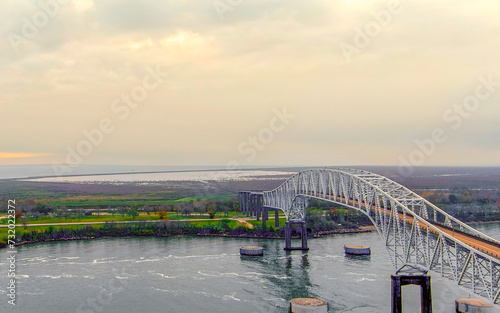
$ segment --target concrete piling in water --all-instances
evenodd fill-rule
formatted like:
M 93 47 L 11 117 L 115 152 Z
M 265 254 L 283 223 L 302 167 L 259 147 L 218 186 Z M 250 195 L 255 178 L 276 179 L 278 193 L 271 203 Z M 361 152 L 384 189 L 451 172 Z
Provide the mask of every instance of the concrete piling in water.
M 371 253 L 370 247 L 369 246 L 357 245 L 344 245 L 344 249 L 346 254 L 351 255 L 370 255 Z
M 391 312 L 394 313 L 403 313 L 402 291 L 402 287 L 408 285 L 416 285 L 420 286 L 421 310 L 422 313 L 432 313 L 432 302 L 431 281 L 431 277 L 426 275 L 391 275 L 391 303 L 392 301 Z
M 455 301 L 456 312 L 459 313 L 479 313 L 477 312 L 486 313 L 494 313 L 494 306 L 480 299 L 474 298 L 460 298 Z
M 285 227 L 285 250 L 310 250 L 307 246 L 307 234 L 306 223 L 303 221 L 289 221 L 291 222 L 286 222 Z M 295 230 L 300 235 L 301 241 L 301 246 L 299 247 L 293 247 L 292 244 L 292 232 Z
M 253 256 L 262 256 L 263 254 L 263 247 L 257 246 L 244 246 L 240 247 L 240 255 Z
M 289 312 L 292 313 L 328 313 L 328 305 L 326 301 L 318 299 L 312 298 L 295 298 L 290 301 L 290 305 Z

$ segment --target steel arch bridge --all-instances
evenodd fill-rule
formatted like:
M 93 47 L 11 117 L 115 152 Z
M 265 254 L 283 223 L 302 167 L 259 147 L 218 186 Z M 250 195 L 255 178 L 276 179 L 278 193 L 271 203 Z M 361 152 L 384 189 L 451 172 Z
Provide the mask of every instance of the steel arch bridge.
M 385 243 L 395 269 L 398 271 L 404 268 L 416 268 L 423 272 L 432 271 L 499 306 L 500 302 L 500 242 L 482 233 L 463 223 L 405 187 L 383 176 L 362 170 L 352 169 L 324 169 L 320 170 L 308 170 L 295 174 L 274 190 L 263 192 L 263 206 L 270 209 L 278 209 L 284 211 L 289 222 L 304 222 L 309 199 L 314 198 L 331 202 L 361 211 L 369 217 Z

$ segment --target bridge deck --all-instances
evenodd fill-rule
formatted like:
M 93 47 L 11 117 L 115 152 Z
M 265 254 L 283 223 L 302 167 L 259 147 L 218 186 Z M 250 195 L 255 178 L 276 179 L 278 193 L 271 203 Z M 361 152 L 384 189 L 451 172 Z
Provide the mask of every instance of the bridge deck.
M 478 295 L 500 306 L 500 241 L 481 233 L 455 218 L 405 187 L 383 176 L 356 169 L 326 169 L 320 170 L 308 170 L 295 174 L 277 188 L 263 193 L 263 202 L 266 206 L 284 211 L 288 220 L 305 220 L 309 197 L 326 200 L 362 211 L 370 217 L 381 234 L 396 269 L 401 269 L 401 265 L 420 265 L 433 271 Z
M 434 226 L 443 232 L 453 237 L 474 248 L 484 253 L 494 257 L 500 260 L 500 247 L 499 247 L 484 240 L 464 234 L 460 232 L 454 231 L 448 228 L 432 223 Z
M 474 237 L 448 228 L 432 222 L 428 221 L 432 225 L 448 235 L 457 239 L 473 248 L 478 250 L 486 254 L 496 258 L 500 260 L 500 247 L 494 244 L 479 238 Z M 330 199 L 334 201 L 340 203 L 346 203 L 344 198 L 337 197 L 337 199 L 333 200 L 333 197 L 329 196 Z M 349 199 L 349 205 L 355 207 L 359 207 L 358 202 L 353 203 L 353 200 Z M 406 217 L 408 222 L 413 225 L 413 217 L 407 215 Z M 419 225 L 425 230 L 427 226 L 422 223 Z M 404 219 L 403 214 L 399 213 L 399 219 Z M 390 209 L 387 209 L 387 214 L 390 215 Z M 373 204 L 372 210 L 376 210 L 376 208 Z M 361 206 L 365 207 L 364 202 Z

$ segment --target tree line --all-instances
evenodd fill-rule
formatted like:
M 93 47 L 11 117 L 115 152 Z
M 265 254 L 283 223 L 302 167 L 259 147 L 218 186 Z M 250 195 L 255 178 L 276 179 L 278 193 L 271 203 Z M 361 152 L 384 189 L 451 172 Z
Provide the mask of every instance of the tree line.
M 31 199 L 27 199 L 18 201 L 17 208 L 21 215 L 25 217 L 37 220 L 41 217 L 53 217 L 60 219 L 79 218 L 90 215 L 99 215 L 103 213 L 111 214 L 114 218 L 116 215 L 124 217 L 128 216 L 134 219 L 139 216 L 140 212 L 144 212 L 148 215 L 152 214 L 159 215 L 161 219 L 167 218 L 167 212 L 173 212 L 178 215 L 189 216 L 196 214 L 200 216 L 207 213 L 212 218 L 219 214 L 227 217 L 230 212 L 236 212 L 240 209 L 236 198 L 222 200 L 206 199 L 186 201 L 180 201 L 173 204 L 159 205 L 154 205 L 146 204 L 142 205 L 120 206 L 113 207 L 109 206 L 105 207 L 100 206 L 82 207 L 52 206 L 44 202 Z M 5 211 L 6 206 L 0 206 Z M 0 199 L 0 204 L 3 199 Z

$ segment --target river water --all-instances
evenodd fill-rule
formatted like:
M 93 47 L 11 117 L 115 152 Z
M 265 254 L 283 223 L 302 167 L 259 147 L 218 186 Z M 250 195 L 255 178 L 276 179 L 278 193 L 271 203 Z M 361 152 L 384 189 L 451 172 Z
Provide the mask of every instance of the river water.
M 393 268 L 378 233 L 368 233 L 332 236 L 309 240 L 310 251 L 285 253 L 283 240 L 259 240 L 227 238 L 126 238 L 63 242 L 30 245 L 19 247 L 16 264 L 17 282 L 17 305 L 13 306 L 7 303 L 7 250 L 0 251 L 0 312 L 54 313 L 65 312 L 190 312 L 239 312 L 244 313 L 287 312 L 288 300 L 298 297 L 319 297 L 329 302 L 329 312 L 390 312 L 390 276 Z M 432 274 L 434 312 L 454 312 L 454 300 L 459 297 L 467 297 L 469 293 Z M 420 312 L 419 291 L 417 287 L 408 286 L 403 289 L 403 300 L 405 313 Z M 368 258 L 351 258 L 344 255 L 343 244 L 364 244 L 372 247 L 372 256 Z M 250 244 L 262 245 L 265 249 L 265 256 L 259 258 L 243 257 L 239 256 L 239 246 Z M 500 224 L 477 224 L 475 227 L 500 240 Z

